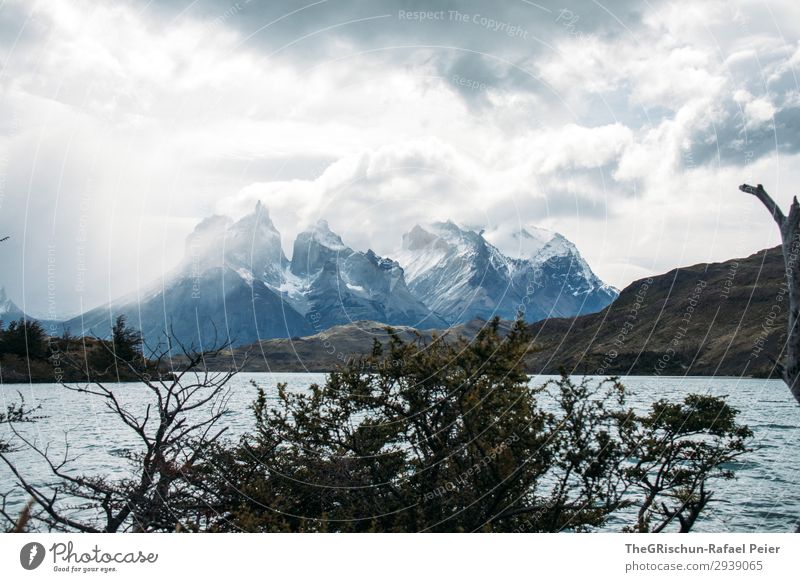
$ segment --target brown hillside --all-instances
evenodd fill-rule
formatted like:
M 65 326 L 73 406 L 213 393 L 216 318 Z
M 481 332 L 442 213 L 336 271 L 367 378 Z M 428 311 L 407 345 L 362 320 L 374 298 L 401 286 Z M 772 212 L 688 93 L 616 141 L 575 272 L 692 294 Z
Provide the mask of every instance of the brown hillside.
M 787 300 L 785 293 L 783 259 L 777 247 L 759 252 L 747 258 L 680 268 L 662 275 L 636 281 L 624 289 L 613 304 L 600 313 L 569 319 L 552 319 L 534 324 L 531 328 L 540 351 L 530 357 L 529 367 L 536 372 L 555 372 L 563 365 L 567 370 L 585 374 L 702 375 L 769 375 L 785 338 Z

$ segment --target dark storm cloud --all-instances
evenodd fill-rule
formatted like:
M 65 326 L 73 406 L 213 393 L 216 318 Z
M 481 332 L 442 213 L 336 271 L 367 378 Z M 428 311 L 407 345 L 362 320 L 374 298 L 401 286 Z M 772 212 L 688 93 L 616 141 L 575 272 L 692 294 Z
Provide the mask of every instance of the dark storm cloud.
M 238 30 L 247 40 L 247 45 L 258 46 L 266 54 L 276 53 L 288 58 L 329 59 L 338 56 L 330 53 L 331 46 L 343 40 L 352 44 L 356 50 L 372 50 L 397 46 L 435 46 L 456 47 L 511 58 L 534 54 L 555 39 L 571 35 L 592 34 L 607 37 L 628 33 L 627 28 L 635 28 L 640 19 L 637 2 L 606 2 L 603 7 L 594 2 L 569 2 L 544 0 L 535 3 L 522 0 L 488 4 L 485 0 L 381 0 L 370 2 L 355 0 L 298 0 L 279 2 L 268 2 L 217 0 L 177 0 L 157 2 L 147 6 L 147 10 L 158 12 L 165 19 L 201 18 L 212 26 L 223 26 Z
M 800 105 L 788 105 L 775 112 L 774 123 L 770 122 L 757 127 L 747 128 L 744 114 L 738 109 L 732 110 L 723 123 L 712 125 L 697 133 L 692 139 L 691 145 L 683 157 L 682 166 L 686 168 L 708 164 L 735 165 L 745 165 L 765 156 L 780 154 L 795 154 L 800 152 Z
M 534 72 L 520 67 L 521 63 L 543 53 L 551 53 L 557 40 L 591 34 L 604 38 L 630 34 L 640 21 L 640 3 L 624 1 L 606 3 L 544 0 L 540 3 L 523 0 L 489 3 L 484 0 L 381 0 L 368 2 L 361 0 L 296 0 L 280 2 L 214 0 L 155 2 L 148 10 L 164 11 L 173 19 L 200 17 L 211 27 L 228 27 L 237 30 L 244 38 L 244 48 L 253 48 L 272 58 L 293 60 L 300 66 L 309 66 L 368 50 L 395 65 L 419 66 L 418 51 L 432 51 L 436 72 L 463 100 L 473 113 L 488 105 L 488 91 L 536 92 L 549 101 L 559 101 L 559 97 L 535 78 Z
M 436 65 L 443 81 L 455 91 L 473 110 L 489 104 L 489 93 L 493 91 L 531 91 L 540 92 L 542 84 L 536 77 L 518 66 L 480 53 L 463 52 L 451 55 L 445 54 L 438 55 Z
M 708 164 L 733 165 L 746 165 L 763 157 L 777 154 L 794 154 L 800 152 L 800 85 L 792 63 L 792 52 L 798 49 L 794 44 L 789 43 L 784 45 L 778 44 L 762 50 L 758 53 L 754 50 L 726 65 L 726 72 L 739 82 L 736 88 L 752 94 L 752 98 L 764 99 L 775 107 L 774 119 L 756 125 L 747 115 L 747 99 L 736 100 L 734 94 L 714 106 L 722 109 L 721 122 L 709 123 L 698 129 L 691 138 L 691 145 L 683 157 L 683 167 Z

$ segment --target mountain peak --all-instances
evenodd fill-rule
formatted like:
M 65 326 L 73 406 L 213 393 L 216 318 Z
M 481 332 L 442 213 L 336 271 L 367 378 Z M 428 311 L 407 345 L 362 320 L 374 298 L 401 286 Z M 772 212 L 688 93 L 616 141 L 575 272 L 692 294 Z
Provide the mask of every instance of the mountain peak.
M 267 205 L 264 204 L 261 200 L 257 200 L 252 213 L 250 214 L 257 216 L 260 222 L 270 225 L 272 228 L 277 230 L 271 218 L 270 211 Z
M 335 257 L 341 253 L 346 254 L 351 252 L 338 235 L 331 230 L 326 220 L 320 218 L 311 227 L 298 234 L 295 240 L 290 268 L 292 273 L 298 276 L 306 276 L 317 272 L 326 266 L 335 265 Z
M 456 234 L 462 234 L 469 231 L 462 228 L 452 220 L 448 218 L 448 220 L 441 222 L 436 222 L 432 224 L 433 228 L 438 231 Z
M 402 236 L 402 249 L 412 251 L 421 249 L 426 247 L 438 240 L 437 236 L 417 224 L 409 231 Z
M 225 216 L 219 215 L 212 215 L 200 221 L 186 238 L 185 251 L 186 259 L 193 258 L 200 256 L 206 257 L 212 254 L 221 248 L 227 230 L 232 223 L 231 219 Z
M 218 231 L 227 228 L 232 222 L 230 218 L 220 215 L 212 215 L 205 218 L 196 225 L 193 232 L 199 232 Z
M 281 269 L 286 260 L 280 245 L 280 234 L 271 220 L 267 209 L 259 200 L 251 213 L 234 222 L 228 216 L 214 215 L 202 220 L 187 238 L 185 255 L 182 268 L 191 270 L 194 274 L 213 268 L 228 267 L 247 277 L 253 277 L 274 283 L 279 281 Z
M 256 204 L 252 212 L 244 216 L 231 227 L 234 234 L 241 232 L 252 234 L 256 227 L 261 233 L 269 235 L 279 234 L 274 224 L 271 219 L 268 208 L 259 200 Z
M 579 255 L 577 248 L 571 241 L 559 233 L 554 233 L 551 239 L 547 243 L 543 245 L 538 254 L 539 257 L 544 255 L 548 256 L 564 256 L 572 253 Z
M 347 247 L 342 240 L 340 236 L 331 230 L 328 222 L 324 219 L 319 219 L 312 227 L 303 233 L 309 235 L 309 239 L 331 250 L 345 250 Z
M 431 225 L 431 229 L 435 232 L 436 235 L 450 243 L 460 246 L 460 243 L 466 243 L 470 246 L 479 246 L 487 242 L 483 235 L 484 229 L 477 229 L 466 226 L 462 226 L 451 220 L 442 222 L 436 222 Z
M 536 241 L 540 243 L 545 244 L 551 240 L 555 236 L 563 236 L 558 233 L 543 228 L 532 226 L 528 226 L 517 231 L 512 235 L 515 239 Z
M 480 226 L 460 225 L 450 220 L 423 227 L 417 225 L 404 235 L 402 250 L 395 255 L 404 271 L 410 290 L 434 311 L 454 322 L 466 321 L 477 316 L 488 318 L 498 315 L 510 319 L 515 317 L 521 304 L 527 305 L 526 318 L 531 321 L 553 314 L 572 315 L 605 307 L 615 296 L 614 290 L 602 284 L 571 242 L 561 235 L 535 226 L 511 229 L 511 225 L 503 224 L 484 229 Z
M 4 286 L 0 286 L 0 317 L 8 318 L 8 321 L 25 317 L 24 313 L 19 308 L 16 304 L 7 297 L 6 291 Z

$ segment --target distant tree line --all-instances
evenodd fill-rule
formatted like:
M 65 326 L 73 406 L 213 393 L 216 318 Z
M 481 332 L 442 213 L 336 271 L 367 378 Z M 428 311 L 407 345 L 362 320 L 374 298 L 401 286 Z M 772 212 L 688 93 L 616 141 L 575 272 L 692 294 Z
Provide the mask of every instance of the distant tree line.
M 47 364 L 68 371 L 67 377 L 74 379 L 81 376 L 87 380 L 133 379 L 130 369 L 143 370 L 149 365 L 144 355 L 142 335 L 139 331 L 128 326 L 124 315 L 120 315 L 114 319 L 108 338 L 89 337 L 85 338 L 73 336 L 67 328 L 57 337 L 48 336 L 41 324 L 36 320 L 26 319 L 11 321 L 7 326 L 0 320 L 0 360 L 9 365 L 6 356 L 17 358 L 19 363 Z M 60 375 L 51 375 L 44 379 L 51 381 L 60 381 Z

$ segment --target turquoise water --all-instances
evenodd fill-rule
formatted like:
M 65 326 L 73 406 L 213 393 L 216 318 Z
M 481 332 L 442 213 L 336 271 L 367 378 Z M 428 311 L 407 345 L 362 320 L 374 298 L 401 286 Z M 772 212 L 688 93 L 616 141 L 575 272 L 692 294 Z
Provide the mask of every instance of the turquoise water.
M 754 451 L 748 454 L 737 468 L 735 480 L 719 482 L 714 486 L 715 496 L 710 507 L 697 524 L 696 531 L 769 532 L 793 531 L 800 514 L 800 454 L 795 446 L 800 440 L 800 407 L 795 404 L 784 384 L 775 380 L 686 377 L 629 377 L 624 379 L 632 406 L 644 406 L 657 399 L 681 400 L 688 393 L 727 395 L 730 403 L 741 411 L 740 420 L 750 426 L 756 436 L 753 440 Z M 40 414 L 47 416 L 34 424 L 18 426 L 25 435 L 41 446 L 49 445 L 51 454 L 63 456 L 68 441 L 70 457 L 75 457 L 82 473 L 121 477 L 126 471 L 126 464 L 114 454 L 136 444 L 131 434 L 109 413 L 101 399 L 70 391 L 59 385 L 6 384 L 0 387 L 0 406 L 18 400 L 17 392 L 22 393 L 28 405 L 41 405 Z M 250 430 L 253 418 L 248 407 L 257 393 L 251 379 L 266 388 L 285 381 L 291 389 L 303 390 L 312 382 L 324 382 L 325 374 L 242 374 L 235 377 L 230 384 L 228 407 L 230 411 L 222 420 L 231 438 Z M 143 410 L 150 393 L 139 384 L 117 384 L 114 392 L 134 410 Z M 41 459 L 29 451 L 12 454 L 15 464 L 22 473 L 45 479 L 47 475 Z M 9 503 L 18 508 L 25 499 L 16 487 L 10 470 L 3 464 L 0 468 L 0 492 L 11 492 Z M 5 439 L 12 439 L 7 426 L 0 426 L 0 434 Z M 539 385 L 550 377 L 534 377 L 531 385 Z M 618 530 L 618 524 L 611 523 L 610 528 Z

